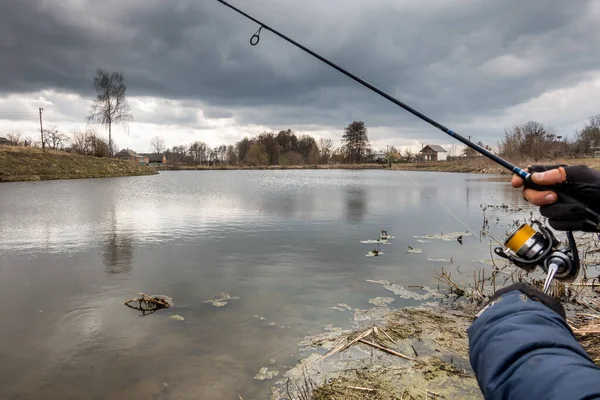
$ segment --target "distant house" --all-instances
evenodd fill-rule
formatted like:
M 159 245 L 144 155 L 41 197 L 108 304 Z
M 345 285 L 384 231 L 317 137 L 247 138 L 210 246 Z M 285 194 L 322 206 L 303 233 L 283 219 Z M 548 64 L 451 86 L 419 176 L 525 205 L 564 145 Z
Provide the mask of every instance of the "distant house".
M 144 164 L 148 165 L 149 163 L 148 157 L 138 154 L 132 150 L 126 149 L 124 149 L 117 153 L 114 157 L 123 160 L 129 160 L 133 161 L 137 163 Z
M 9 140 L 3 137 L 0 137 L 0 145 L 9 145 L 12 143 Z
M 147 157 L 149 161 L 149 165 L 154 166 L 166 165 L 167 164 L 167 160 L 165 154 L 155 153 L 142 153 L 139 155 Z
M 376 152 L 372 153 L 372 160 L 377 163 L 383 163 L 387 161 L 387 156 L 385 152 Z
M 443 161 L 447 159 L 447 151 L 442 147 L 438 145 L 426 145 L 420 152 L 422 155 L 424 161 Z

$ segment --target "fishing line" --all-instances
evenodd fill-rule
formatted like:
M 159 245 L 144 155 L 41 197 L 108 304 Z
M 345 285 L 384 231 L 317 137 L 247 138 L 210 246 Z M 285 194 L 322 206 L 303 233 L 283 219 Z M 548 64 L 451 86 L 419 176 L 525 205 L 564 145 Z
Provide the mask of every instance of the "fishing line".
M 467 229 L 467 232 L 471 232 L 475 235 L 475 232 L 481 232 L 481 229 L 474 229 L 465 222 L 442 204 L 437 198 L 427 193 L 424 189 L 425 189 L 418 181 L 413 178 L 405 171 L 401 170 L 402 173 L 424 193 L 435 202 L 438 206 L 444 210 L 457 221 Z M 496 238 L 487 232 L 486 231 L 486 235 L 490 236 L 498 245 L 503 246 Z

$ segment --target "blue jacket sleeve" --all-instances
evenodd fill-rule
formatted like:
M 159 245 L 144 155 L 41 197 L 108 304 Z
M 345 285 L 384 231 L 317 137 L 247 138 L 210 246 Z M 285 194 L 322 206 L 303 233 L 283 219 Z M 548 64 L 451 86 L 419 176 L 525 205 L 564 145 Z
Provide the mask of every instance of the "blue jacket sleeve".
M 470 361 L 477 377 L 478 383 L 486 400 L 505 399 L 549 399 L 553 400 L 600 399 L 600 370 L 577 341 L 565 321 L 556 313 L 541 303 L 530 299 L 519 291 L 512 291 L 500 297 L 482 312 L 468 330 L 470 354 Z

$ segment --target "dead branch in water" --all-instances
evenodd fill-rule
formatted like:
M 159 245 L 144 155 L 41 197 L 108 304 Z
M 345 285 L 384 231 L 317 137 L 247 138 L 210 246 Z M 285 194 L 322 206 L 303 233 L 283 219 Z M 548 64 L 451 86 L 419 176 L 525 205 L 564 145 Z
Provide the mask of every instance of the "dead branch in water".
M 374 392 L 375 390 L 375 389 L 363 387 L 351 386 L 347 386 L 347 388 L 355 390 L 371 392 Z
M 418 361 L 415 358 L 407 356 L 403 354 L 387 348 L 372 342 L 367 341 L 363 339 L 360 339 L 359 342 L 363 343 L 383 351 L 392 355 L 393 355 L 412 361 Z
M 132 299 L 125 302 L 124 301 L 124 305 L 137 310 L 141 311 L 145 316 L 147 312 L 150 314 L 160 309 L 167 308 L 171 307 L 172 303 L 167 296 L 158 295 L 150 296 L 143 293 L 138 293 L 138 297 Z M 137 305 L 133 305 L 130 303 L 135 303 L 139 303 Z

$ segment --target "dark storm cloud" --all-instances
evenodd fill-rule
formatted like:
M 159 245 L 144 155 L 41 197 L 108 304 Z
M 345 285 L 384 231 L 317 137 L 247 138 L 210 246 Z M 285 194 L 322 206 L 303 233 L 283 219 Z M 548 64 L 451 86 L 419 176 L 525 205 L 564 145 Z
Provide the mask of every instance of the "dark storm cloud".
M 247 41 L 258 26 L 213 0 L 77 1 L 3 0 L 0 4 L 0 92 L 7 93 L 53 88 L 93 97 L 92 78 L 97 67 L 124 72 L 131 95 L 149 95 L 202 103 L 209 108 L 206 117 L 239 117 L 241 122 L 267 125 L 304 124 L 347 125 L 347 117 L 366 120 L 369 126 L 407 124 L 422 126 L 409 115 L 263 29 L 260 45 L 252 48 Z M 580 82 L 599 67 L 600 35 L 595 17 L 589 12 L 592 1 L 536 0 L 475 0 L 403 2 L 388 0 L 373 2 L 342 0 L 336 2 L 259 0 L 251 2 L 234 1 L 247 11 L 410 104 L 440 120 L 460 121 L 471 116 L 489 116 L 552 89 Z

